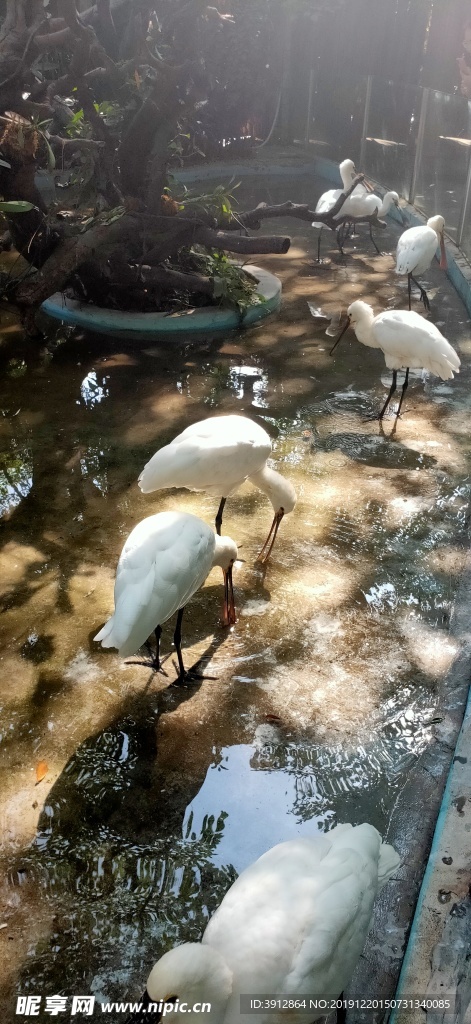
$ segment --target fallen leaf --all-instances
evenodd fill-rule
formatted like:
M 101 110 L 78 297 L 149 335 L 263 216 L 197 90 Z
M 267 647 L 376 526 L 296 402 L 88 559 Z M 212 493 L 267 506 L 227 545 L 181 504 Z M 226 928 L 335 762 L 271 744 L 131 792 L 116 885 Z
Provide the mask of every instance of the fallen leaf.
M 48 764 L 44 761 L 40 761 L 36 767 L 36 785 L 42 781 L 46 775 L 48 770 Z

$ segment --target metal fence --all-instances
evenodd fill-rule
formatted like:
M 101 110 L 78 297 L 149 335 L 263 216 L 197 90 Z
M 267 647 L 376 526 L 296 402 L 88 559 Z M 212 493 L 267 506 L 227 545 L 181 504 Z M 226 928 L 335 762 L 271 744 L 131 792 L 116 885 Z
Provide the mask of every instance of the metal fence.
M 339 161 L 348 156 L 355 160 L 361 170 L 389 189 L 393 189 L 420 209 L 427 218 L 439 212 L 445 219 L 447 232 L 471 260 L 471 102 L 463 96 L 381 79 L 371 76 L 349 80 L 344 78 L 317 82 L 312 71 L 305 101 L 304 138 L 298 139 L 322 155 Z

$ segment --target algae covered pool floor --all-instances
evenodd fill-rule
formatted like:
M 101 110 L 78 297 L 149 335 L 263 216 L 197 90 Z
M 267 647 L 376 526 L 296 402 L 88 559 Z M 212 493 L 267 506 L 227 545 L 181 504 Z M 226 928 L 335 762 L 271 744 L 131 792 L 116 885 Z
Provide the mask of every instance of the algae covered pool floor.
M 360 296 L 379 308 L 406 305 L 406 287 L 393 276 L 393 254 L 399 229 L 392 225 L 379 236 L 385 255 L 373 254 L 365 232 L 338 263 L 329 232 L 323 244 L 330 260 L 316 265 L 316 233 L 299 221 L 275 220 L 265 228 L 292 235 L 289 255 L 257 260 L 283 279 L 283 311 L 257 327 L 221 336 L 138 343 L 75 333 L 53 326 L 43 349 L 21 339 L 13 321 L 5 322 L 1 407 L 2 600 L 0 794 L 4 875 L 1 968 L 6 1020 L 14 1019 L 16 995 L 94 994 L 98 1000 L 136 998 L 155 959 L 174 943 L 200 938 L 209 917 L 238 873 L 275 842 L 328 828 L 338 821 L 371 821 L 386 835 L 412 771 L 433 748 L 451 698 L 447 686 L 461 649 L 454 609 L 466 560 L 470 491 L 469 414 L 471 335 L 464 308 L 437 265 L 424 277 L 432 305 L 432 318 L 461 355 L 463 371 L 451 382 L 413 373 L 401 420 L 365 421 L 383 403 L 391 380 L 380 353 L 360 346 L 350 331 L 331 357 L 325 322 L 312 319 L 308 301 L 334 317 Z M 220 625 L 223 585 L 217 569 L 186 609 L 183 654 L 187 666 L 204 656 L 207 676 L 199 685 L 175 689 L 170 622 L 164 628 L 165 676 L 121 660 L 91 639 L 112 610 L 115 567 L 124 539 L 141 517 L 177 507 L 213 520 L 218 503 L 204 495 L 173 491 L 143 496 L 135 480 L 150 455 L 192 421 L 230 411 L 256 417 L 273 436 L 273 465 L 292 480 L 299 494 L 296 510 L 285 518 L 266 571 L 254 563 L 273 514 L 267 498 L 247 485 L 227 501 L 223 527 L 241 546 L 235 581 L 238 622 L 229 632 Z M 319 180 L 275 180 L 244 183 L 247 207 L 257 201 L 314 201 L 327 185 Z M 381 956 L 389 965 L 400 960 L 404 933 L 391 922 L 381 936 Z M 401 851 L 406 863 L 417 858 L 416 835 L 404 826 Z

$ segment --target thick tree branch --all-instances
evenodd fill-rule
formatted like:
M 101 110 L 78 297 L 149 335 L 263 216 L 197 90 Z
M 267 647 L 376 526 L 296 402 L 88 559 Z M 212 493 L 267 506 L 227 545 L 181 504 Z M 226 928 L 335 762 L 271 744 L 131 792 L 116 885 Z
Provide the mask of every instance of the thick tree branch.
M 33 278 L 21 284 L 16 293 L 15 298 L 19 305 L 38 306 L 51 294 L 64 286 L 72 273 L 83 263 L 92 258 L 99 252 L 101 261 L 114 252 L 117 243 L 126 240 L 129 256 L 138 258 L 140 246 L 137 220 L 129 214 L 109 225 L 99 224 L 83 233 L 61 243 Z

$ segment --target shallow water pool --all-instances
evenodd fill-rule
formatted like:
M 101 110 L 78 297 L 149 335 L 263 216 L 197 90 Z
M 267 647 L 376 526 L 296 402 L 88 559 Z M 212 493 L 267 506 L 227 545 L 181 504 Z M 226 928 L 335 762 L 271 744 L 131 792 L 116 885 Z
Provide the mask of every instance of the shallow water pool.
M 391 381 L 380 353 L 360 346 L 350 331 L 332 357 L 326 327 L 357 296 L 376 306 L 406 306 L 406 288 L 393 275 L 396 226 L 381 233 L 382 256 L 375 255 L 365 232 L 347 246 L 347 260 L 340 262 L 327 232 L 324 263 L 316 264 L 317 234 L 300 221 L 273 221 L 266 227 L 294 238 L 288 256 L 257 260 L 284 278 L 282 314 L 252 329 L 217 337 L 137 344 L 78 334 L 53 325 L 42 349 L 21 338 L 13 317 L 4 321 L 1 437 L 2 583 L 1 796 L 4 915 L 0 932 L 6 1020 L 13 1019 L 16 994 L 92 994 L 104 1000 L 137 997 L 156 958 L 174 943 L 197 938 L 235 876 L 276 841 L 329 828 L 338 821 L 372 821 L 384 836 L 411 770 L 431 747 L 447 696 L 447 679 L 461 648 L 452 615 L 461 580 L 469 516 L 469 326 L 464 308 L 437 265 L 425 276 L 434 320 L 459 352 L 464 367 L 452 382 L 414 372 L 396 430 L 393 415 L 380 426 L 364 417 L 382 406 Z M 115 566 L 125 538 L 138 520 L 156 511 L 181 507 L 212 522 L 218 503 L 204 495 L 175 491 L 143 496 L 135 480 L 153 451 L 195 420 L 226 411 L 256 416 L 273 437 L 273 465 L 292 480 L 299 494 L 296 510 L 284 520 L 267 570 L 254 563 L 273 513 L 267 498 L 247 485 L 227 501 L 223 527 L 241 546 L 235 579 L 238 622 L 229 632 L 220 625 L 222 590 L 219 570 L 213 572 L 184 615 L 184 664 L 203 659 L 208 678 L 193 687 L 173 688 L 172 623 L 164 627 L 165 676 L 103 650 L 91 640 L 112 609 Z M 314 203 L 327 184 L 319 180 L 245 181 L 242 206 L 291 199 Z M 312 318 L 308 300 L 327 317 Z

